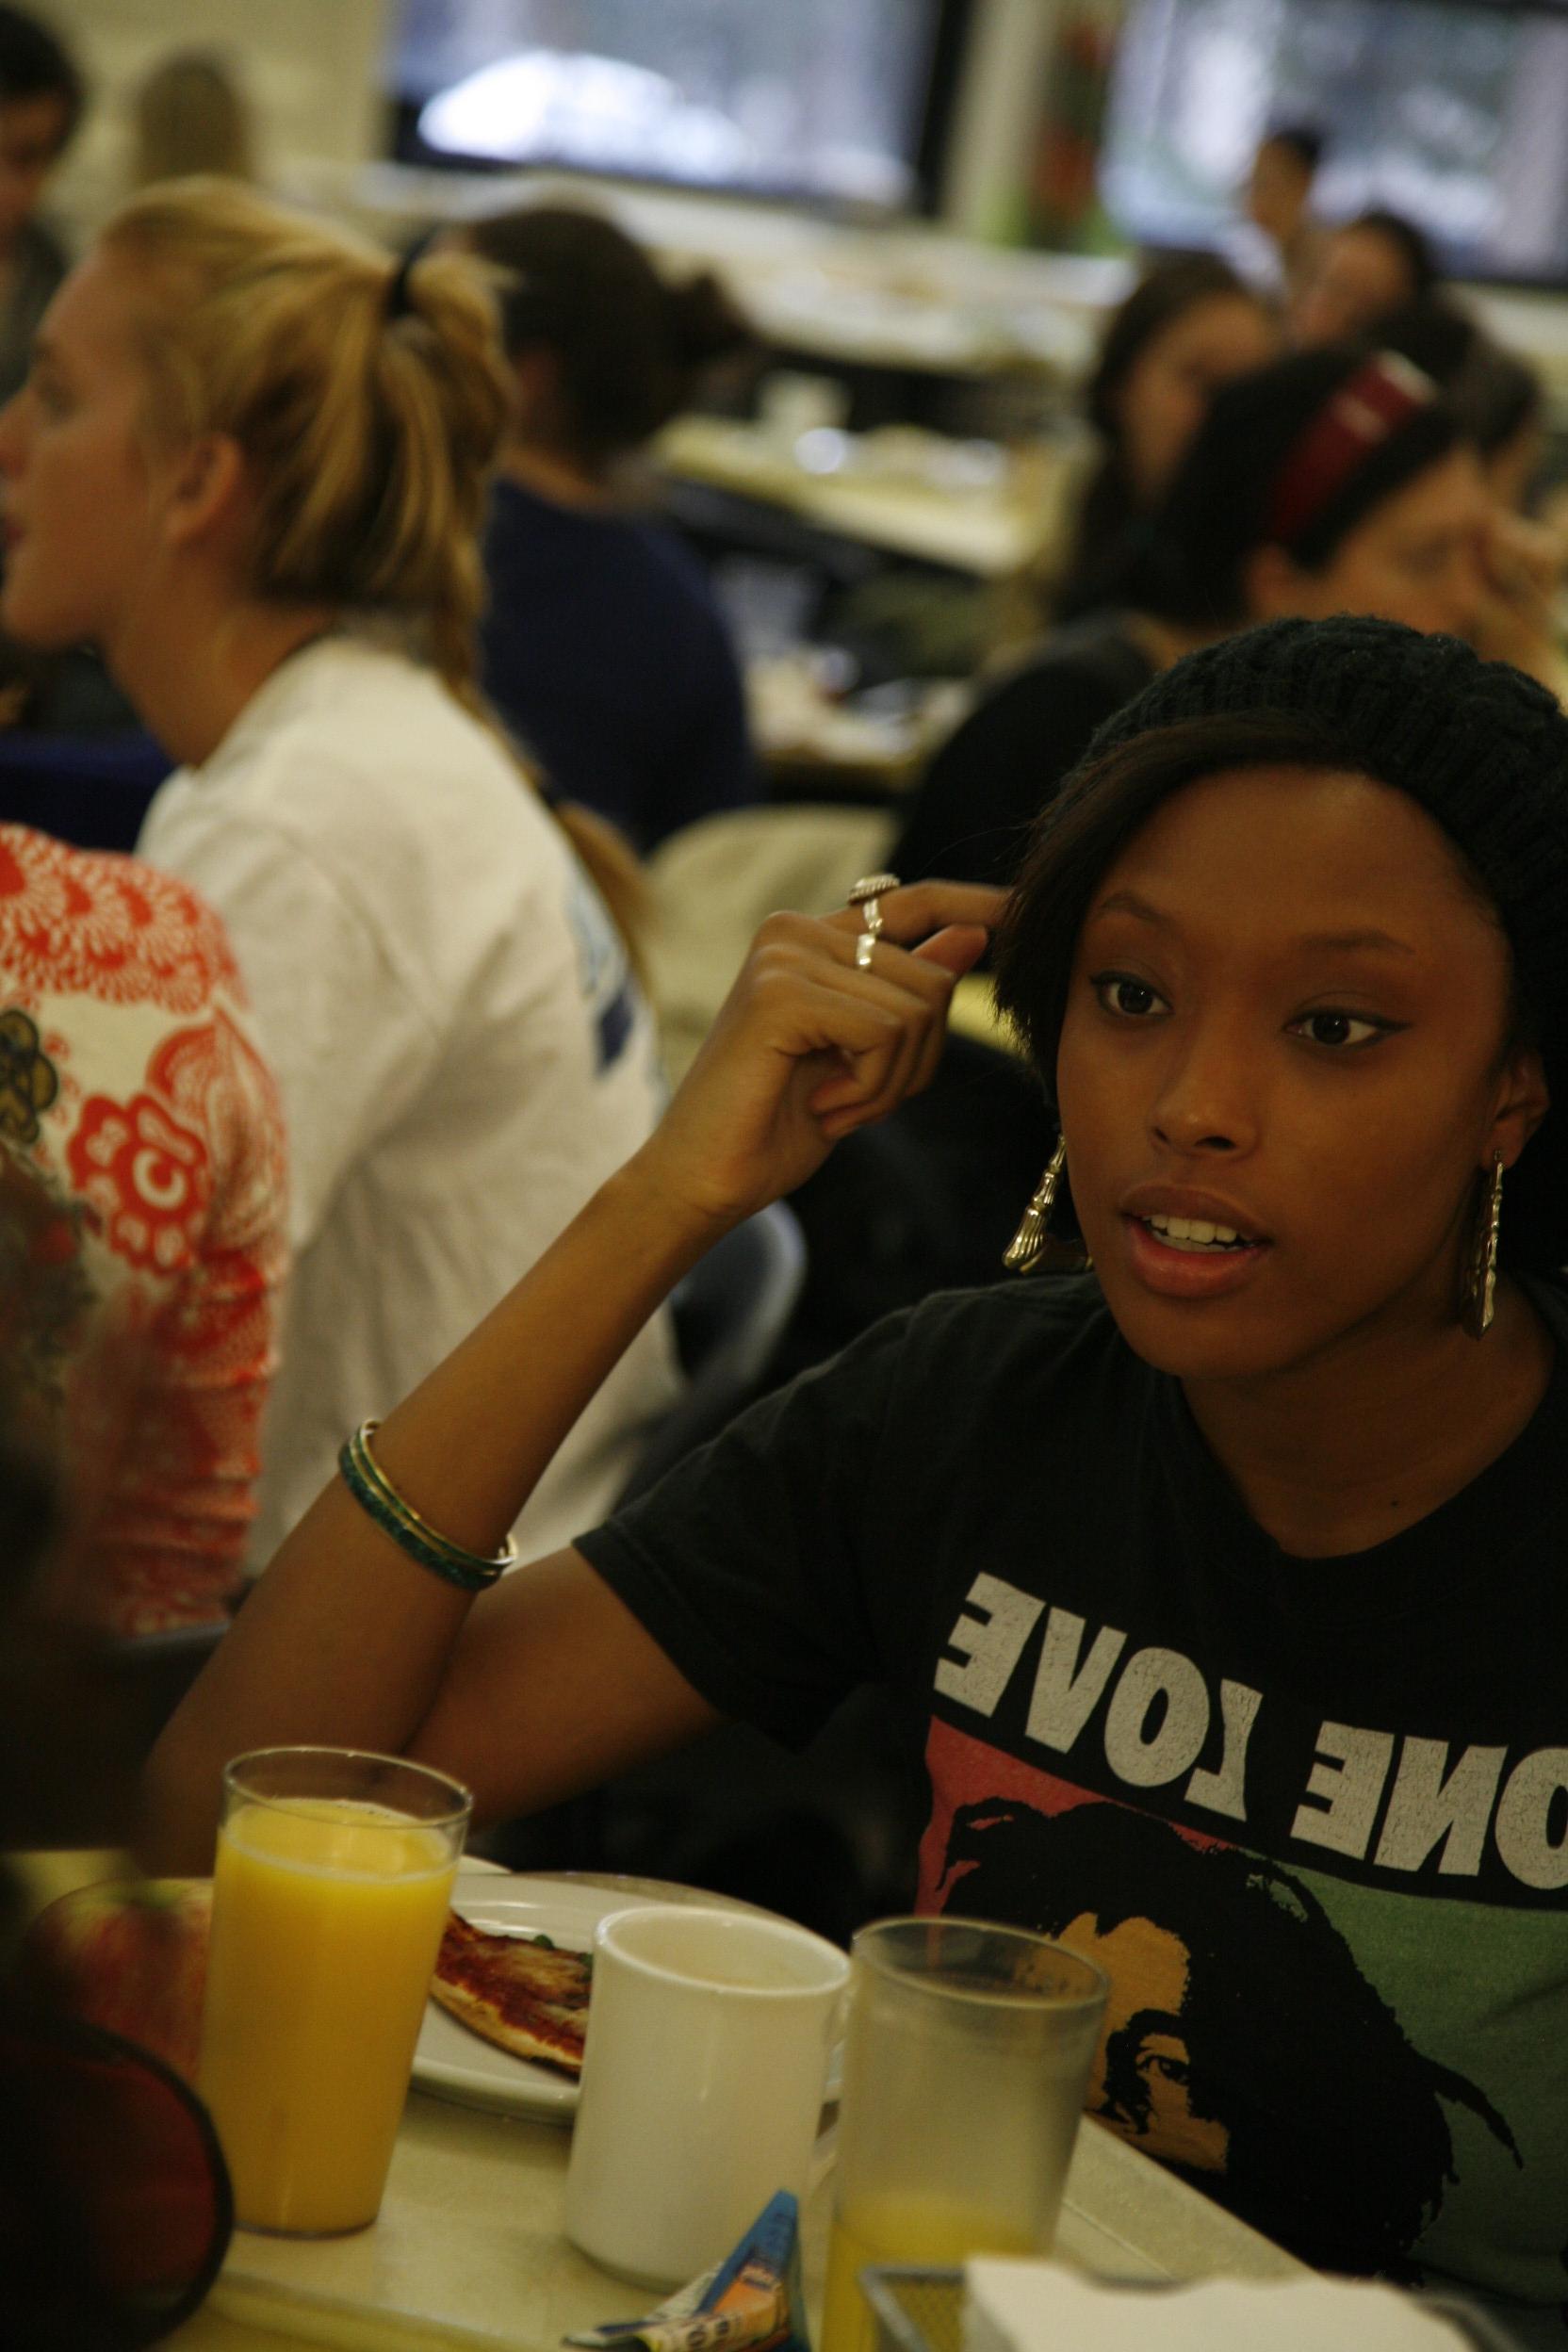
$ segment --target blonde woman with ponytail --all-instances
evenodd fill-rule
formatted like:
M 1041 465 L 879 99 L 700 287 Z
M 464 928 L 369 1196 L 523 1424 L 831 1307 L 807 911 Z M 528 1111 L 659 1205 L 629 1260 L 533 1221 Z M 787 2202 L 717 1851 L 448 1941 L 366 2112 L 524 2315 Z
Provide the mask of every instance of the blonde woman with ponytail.
M 193 180 L 148 189 L 115 215 L 46 315 L 27 386 L 0 419 L 8 554 L 0 619 L 21 640 L 46 647 L 89 641 L 180 768 L 153 804 L 139 852 L 199 887 L 226 919 L 290 1124 L 296 1272 L 270 1419 L 254 1561 L 263 1561 L 330 1471 L 346 1430 L 387 1410 L 490 1306 L 649 1131 L 660 1103 L 652 1033 L 607 902 L 628 907 L 636 869 L 607 829 L 548 808 L 486 717 L 473 678 L 482 580 L 477 537 L 509 393 L 483 278 L 457 254 L 394 262 L 227 182 Z M 666 1328 L 656 1324 L 575 1432 L 522 1523 L 531 1550 L 563 1542 L 611 1503 L 677 1380 Z

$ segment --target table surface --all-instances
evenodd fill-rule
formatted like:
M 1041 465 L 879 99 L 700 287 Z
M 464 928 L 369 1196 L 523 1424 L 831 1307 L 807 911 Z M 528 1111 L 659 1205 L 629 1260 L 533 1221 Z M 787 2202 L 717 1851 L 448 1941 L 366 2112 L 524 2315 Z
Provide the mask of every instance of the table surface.
M 352 2347 L 352 2352 L 553 2352 L 563 2334 L 645 2307 L 647 2293 L 616 2280 L 577 2251 L 563 2234 L 564 2197 L 569 2133 L 558 2126 L 472 2110 L 415 2089 L 408 2098 L 379 2222 L 346 2238 L 308 2243 L 238 2231 L 208 2305 L 170 2341 L 183 2352 L 294 2352 L 299 2345 Z M 1057 2253 L 1101 2277 L 1149 2281 L 1216 2274 L 1279 2278 L 1299 2272 L 1292 2258 L 1092 2122 L 1080 2132 L 1058 2232 Z M 822 2287 L 831 2177 L 831 2134 L 820 2146 L 802 2230 L 808 2295 L 814 2308 Z M 114 1871 L 112 1856 L 40 1857 L 30 1871 L 36 1902 Z M 602 1883 L 641 1891 L 648 1882 L 609 1880 Z
M 911 474 L 849 470 L 819 473 L 802 465 L 761 426 L 736 420 L 689 414 L 667 426 L 656 445 L 657 461 L 668 473 L 786 510 L 823 530 L 897 554 L 993 580 L 1005 580 L 1044 560 L 1059 539 L 1072 469 L 1061 454 L 1043 448 L 1033 466 L 1009 466 L 994 481 L 965 488 Z M 851 451 L 876 439 L 840 436 Z M 939 450 L 939 436 L 920 436 Z
M 564 2333 L 644 2308 L 653 2297 L 607 2275 L 567 2243 L 562 2227 L 568 2134 L 558 2127 L 466 2110 L 415 2091 L 405 2113 L 380 2219 L 374 2228 L 345 2239 L 307 2243 L 238 2232 L 210 2306 L 173 2339 L 183 2352 L 216 2352 L 268 2340 L 223 2333 L 237 2325 L 269 2329 L 282 2342 L 365 2346 L 464 2345 L 503 2352 L 551 2352 Z M 1081 2132 L 1058 2233 L 1058 2254 L 1102 2277 L 1146 2280 L 1222 2274 L 1283 2278 L 1298 2269 L 1291 2259 L 1102 2129 L 1090 2124 Z M 823 2143 L 805 2218 L 804 2247 L 808 2297 L 814 2307 L 821 2289 L 830 2178 L 829 2143 Z

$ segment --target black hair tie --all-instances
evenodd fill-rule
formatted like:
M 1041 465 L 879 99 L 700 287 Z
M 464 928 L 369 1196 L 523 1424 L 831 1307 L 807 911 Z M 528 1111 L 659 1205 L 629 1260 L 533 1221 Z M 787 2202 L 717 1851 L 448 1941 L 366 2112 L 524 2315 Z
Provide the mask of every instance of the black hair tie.
M 438 227 L 433 226 L 419 235 L 404 252 L 387 286 L 384 316 L 389 324 L 412 315 L 414 308 L 411 299 L 411 274 L 416 265 L 426 257 L 439 233 Z

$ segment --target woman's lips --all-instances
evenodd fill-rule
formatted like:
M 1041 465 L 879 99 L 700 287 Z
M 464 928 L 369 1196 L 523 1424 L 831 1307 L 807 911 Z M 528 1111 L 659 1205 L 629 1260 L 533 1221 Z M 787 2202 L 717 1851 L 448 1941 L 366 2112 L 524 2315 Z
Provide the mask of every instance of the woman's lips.
M 1128 1237 L 1129 1259 L 1134 1275 L 1149 1289 L 1164 1297 L 1184 1299 L 1205 1299 L 1228 1295 L 1247 1285 L 1272 1245 L 1266 1240 L 1237 1243 L 1224 1247 L 1184 1247 L 1156 1231 L 1145 1218 L 1126 1214 L 1120 1221 Z

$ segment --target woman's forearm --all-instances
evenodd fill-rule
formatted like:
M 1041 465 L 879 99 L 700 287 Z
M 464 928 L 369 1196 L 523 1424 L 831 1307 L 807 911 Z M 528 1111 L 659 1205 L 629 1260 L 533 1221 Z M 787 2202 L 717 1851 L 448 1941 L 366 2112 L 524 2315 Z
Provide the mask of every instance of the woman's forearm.
M 439 1687 L 451 1646 L 472 1605 L 469 1595 L 407 1558 L 335 1478 L 280 1548 L 212 1660 L 159 1740 L 145 1778 L 143 1851 L 159 1868 L 206 1868 L 223 1763 L 253 1745 L 318 1740 L 400 1752 L 422 1723 Z M 421 1516 L 451 1541 L 484 1556 L 498 1552 L 565 1434 L 629 1343 L 724 1226 L 656 1192 L 634 1160 L 606 1184 L 503 1301 L 387 1418 L 373 1441 L 378 1464 Z
M 996 891 L 932 882 L 888 890 L 874 937 L 857 906 L 824 920 L 772 916 L 658 1131 L 592 1201 L 497 1310 L 391 1414 L 374 1441 L 377 1462 L 406 1500 L 442 1536 L 480 1555 L 497 1552 L 558 1446 L 608 1372 L 682 1273 L 733 1224 L 808 1180 L 840 1135 L 886 1114 L 930 1079 L 956 977 L 974 965 L 1001 906 Z M 155 1749 L 147 1778 L 146 1854 L 164 1869 L 207 1867 L 223 1761 L 254 1744 L 325 1740 L 400 1752 L 437 1712 L 441 1749 L 515 1799 L 560 1781 L 547 1756 L 489 1770 L 506 1732 L 494 1714 L 515 1691 L 535 1750 L 566 1740 L 585 1774 L 629 1754 L 625 1724 L 651 1742 L 699 1729 L 704 1705 L 619 1606 L 573 1553 L 559 1554 L 554 1576 L 522 1574 L 482 1601 L 449 1678 L 453 1647 L 472 1606 L 468 1595 L 411 1560 L 334 1480 L 284 1544 Z M 619 1665 L 577 1692 L 575 1723 L 550 1713 L 551 1682 L 565 1687 L 585 1642 L 612 1650 Z M 400 1267 L 389 1261 L 380 1279 L 396 1285 Z

